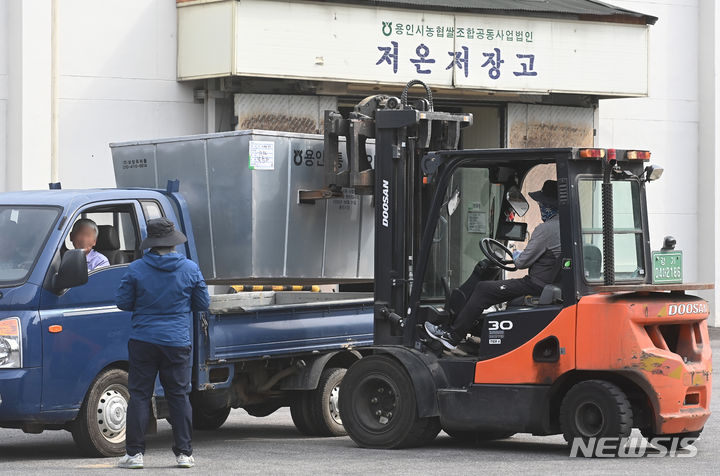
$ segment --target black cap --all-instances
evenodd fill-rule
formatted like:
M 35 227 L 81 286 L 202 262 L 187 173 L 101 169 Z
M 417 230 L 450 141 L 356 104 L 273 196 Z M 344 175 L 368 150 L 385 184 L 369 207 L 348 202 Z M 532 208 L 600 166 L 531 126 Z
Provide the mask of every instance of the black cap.
M 558 208 L 558 203 L 557 180 L 548 180 L 545 181 L 541 190 L 529 193 L 530 197 L 536 201 L 545 205 L 549 207 Z
M 174 224 L 169 220 L 163 217 L 154 219 L 147 221 L 147 232 L 148 236 L 141 242 L 141 249 L 145 249 L 157 247 L 172 247 L 186 242 L 188 238 L 181 232 L 176 230 Z

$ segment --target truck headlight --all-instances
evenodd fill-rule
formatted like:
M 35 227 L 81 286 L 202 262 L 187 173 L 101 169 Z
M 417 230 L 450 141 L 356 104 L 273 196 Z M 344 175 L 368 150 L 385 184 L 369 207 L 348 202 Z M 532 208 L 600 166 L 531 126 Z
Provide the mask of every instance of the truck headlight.
M 19 368 L 22 366 L 21 343 L 21 333 L 20 322 L 17 317 L 13 317 L 0 320 L 0 368 Z

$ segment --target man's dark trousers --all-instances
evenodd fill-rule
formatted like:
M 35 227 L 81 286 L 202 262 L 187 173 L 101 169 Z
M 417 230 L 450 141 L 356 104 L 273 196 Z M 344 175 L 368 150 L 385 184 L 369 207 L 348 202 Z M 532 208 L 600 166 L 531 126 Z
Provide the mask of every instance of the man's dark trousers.
M 127 413 L 126 448 L 127 455 L 132 455 L 145 452 L 145 437 L 156 376 L 159 374 L 169 408 L 174 440 L 173 452 L 177 455 L 182 454 L 192 455 L 192 411 L 189 399 L 191 371 L 191 346 L 179 347 L 164 346 L 130 339 L 128 343 L 129 361 L 128 384 L 130 395 Z
M 530 295 L 539 295 L 542 291 L 542 287 L 532 281 L 527 275 L 525 278 L 494 281 L 480 281 L 476 286 L 467 302 L 453 322 L 451 328 L 451 332 L 459 339 L 463 339 L 472 327 L 475 321 L 481 317 L 484 310 L 492 305 L 508 301 L 521 296 Z

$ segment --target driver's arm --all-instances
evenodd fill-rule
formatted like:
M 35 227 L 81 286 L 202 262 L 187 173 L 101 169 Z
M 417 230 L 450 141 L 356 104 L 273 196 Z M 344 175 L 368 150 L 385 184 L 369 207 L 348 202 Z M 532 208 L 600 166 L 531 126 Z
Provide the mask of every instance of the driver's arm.
M 550 237 L 547 234 L 547 226 L 546 228 L 543 223 L 536 227 L 529 242 L 524 250 L 514 258 L 515 265 L 519 269 L 524 269 L 528 268 L 547 251 L 548 247 L 547 245 Z

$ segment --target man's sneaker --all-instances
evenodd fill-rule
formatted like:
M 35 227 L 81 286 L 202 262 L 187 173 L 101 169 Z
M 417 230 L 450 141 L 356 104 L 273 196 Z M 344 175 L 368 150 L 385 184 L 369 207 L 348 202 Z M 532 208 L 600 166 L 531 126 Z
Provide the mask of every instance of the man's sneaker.
M 176 457 L 177 467 L 182 468 L 190 468 L 194 466 L 195 462 L 193 456 L 189 456 L 181 453 L 181 454 Z
M 118 462 L 118 468 L 135 469 L 142 469 L 144 466 L 143 457 L 143 453 L 138 453 L 132 456 L 125 454 Z
M 431 323 L 426 321 L 424 325 L 426 331 L 429 337 L 440 342 L 449 350 L 455 350 L 457 342 L 451 333 L 447 331 L 440 326 L 437 326 Z

